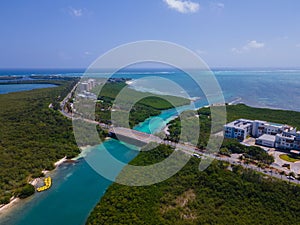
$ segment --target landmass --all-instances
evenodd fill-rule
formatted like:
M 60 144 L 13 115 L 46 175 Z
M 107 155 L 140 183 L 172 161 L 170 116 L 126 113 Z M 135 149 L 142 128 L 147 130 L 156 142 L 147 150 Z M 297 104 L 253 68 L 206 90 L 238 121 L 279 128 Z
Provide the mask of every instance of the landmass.
M 161 183 L 145 187 L 134 187 L 126 186 L 115 183 L 110 187 L 90 215 L 86 224 L 108 224 L 112 223 L 123 224 L 282 224 L 286 223 L 297 224 L 299 220 L 298 212 L 300 208 L 298 203 L 300 199 L 298 182 L 287 178 L 282 181 L 286 173 L 273 167 L 274 157 L 258 146 L 247 146 L 233 139 L 225 139 L 220 152 L 214 155 L 216 159 L 206 171 L 199 171 L 198 166 L 202 156 L 207 154 L 205 148 L 210 132 L 210 107 L 197 110 L 202 133 L 197 144 L 196 154 L 191 152 L 194 156 L 186 166 L 176 175 Z M 228 122 L 241 118 L 266 120 L 284 124 L 289 124 L 295 127 L 300 126 L 300 112 L 255 108 L 241 104 L 227 106 Z M 147 165 L 162 161 L 175 149 L 165 145 L 161 145 L 150 151 L 140 153 L 130 164 L 137 165 Z M 179 141 L 180 127 L 180 119 L 178 118 L 169 123 L 168 135 L 167 140 L 174 142 Z
M 74 138 L 72 126 L 72 110 L 70 106 L 74 101 L 74 92 L 80 78 L 65 78 L 54 76 L 49 77 L 35 76 L 30 80 L 23 80 L 20 78 L 11 78 L 10 82 L 4 81 L 0 84 L 20 84 L 29 83 L 33 84 L 40 83 L 54 84 L 58 87 L 40 89 L 23 92 L 19 92 L 0 95 L 0 104 L 6 107 L 1 107 L 0 112 L 0 121 L 2 126 L 0 128 L 0 156 L 1 160 L 0 169 L 0 209 L 4 209 L 9 207 L 8 203 L 15 204 L 18 198 L 25 198 L 35 193 L 35 187 L 41 178 L 61 164 L 79 155 L 80 151 Z M 117 93 L 126 86 L 125 81 L 117 82 L 111 80 L 97 98 L 96 123 L 104 122 L 110 126 L 109 120 L 104 118 L 110 117 L 112 103 Z M 158 96 L 139 102 L 133 106 L 132 115 L 130 121 L 131 126 L 136 125 L 150 116 L 157 115 L 163 110 L 173 107 L 167 101 L 162 100 L 163 96 Z M 169 96 L 178 102 L 177 106 L 189 103 L 186 99 Z M 103 140 L 107 137 L 107 132 L 98 126 L 99 137 Z M 131 94 L 142 94 L 131 89 Z M 103 110 L 104 104 L 109 106 L 107 111 Z

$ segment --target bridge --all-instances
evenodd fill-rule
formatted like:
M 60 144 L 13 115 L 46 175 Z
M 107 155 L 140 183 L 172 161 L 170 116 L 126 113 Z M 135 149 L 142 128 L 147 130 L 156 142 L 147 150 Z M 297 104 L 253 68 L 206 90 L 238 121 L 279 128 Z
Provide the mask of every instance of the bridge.
M 151 134 L 146 134 L 148 133 L 141 132 L 127 128 L 121 127 L 112 127 L 110 128 L 109 129 L 109 136 L 113 138 L 117 139 L 124 142 L 138 146 L 143 146 L 152 142 L 159 143 L 163 143 L 164 141 L 158 137 Z

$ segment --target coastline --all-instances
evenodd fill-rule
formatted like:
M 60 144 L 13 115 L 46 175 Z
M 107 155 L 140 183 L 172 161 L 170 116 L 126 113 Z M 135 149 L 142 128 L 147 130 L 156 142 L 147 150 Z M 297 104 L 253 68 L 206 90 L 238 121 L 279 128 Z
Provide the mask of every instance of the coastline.
M 21 199 L 17 197 L 13 196 L 10 200 L 10 202 L 6 204 L 0 205 L 0 217 L 6 213 L 8 213 L 11 209 L 16 207 L 25 199 Z M 67 157 L 65 155 L 65 157 L 61 159 L 54 163 L 55 168 L 54 169 L 50 171 L 47 171 L 45 170 L 41 172 L 45 175 L 51 172 L 56 170 L 59 166 L 67 161 Z M 36 188 L 36 185 L 40 182 L 42 178 L 40 177 L 38 178 L 36 178 L 29 181 L 28 183 L 32 185 Z M 34 194 L 36 194 L 35 192 Z
M 3 215 L 13 208 L 17 206 L 21 200 L 20 198 L 12 197 L 10 202 L 7 204 L 3 204 L 0 208 L 0 216 Z

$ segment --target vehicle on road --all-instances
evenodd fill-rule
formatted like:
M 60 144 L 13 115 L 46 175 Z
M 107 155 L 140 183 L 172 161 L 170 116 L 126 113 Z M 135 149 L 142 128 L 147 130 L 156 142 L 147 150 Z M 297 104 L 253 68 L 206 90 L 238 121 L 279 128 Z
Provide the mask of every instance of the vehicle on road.
M 290 180 L 294 180 L 296 179 L 292 176 L 288 176 L 286 177 Z
M 202 157 L 198 154 L 194 153 L 193 156 L 197 158 L 201 158 Z

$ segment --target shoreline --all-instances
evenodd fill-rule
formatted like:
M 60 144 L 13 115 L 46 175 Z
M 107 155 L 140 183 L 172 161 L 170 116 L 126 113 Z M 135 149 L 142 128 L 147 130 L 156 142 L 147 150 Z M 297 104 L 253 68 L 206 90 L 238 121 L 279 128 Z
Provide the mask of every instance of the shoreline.
M 12 210 L 20 205 L 20 203 L 24 202 L 24 200 L 28 200 L 28 198 L 24 199 L 21 199 L 17 197 L 13 196 L 12 196 L 10 201 L 9 203 L 0 205 L 0 218 L 5 216 L 7 214 Z M 84 158 L 89 151 L 94 147 L 92 146 L 88 145 L 86 146 L 80 147 L 81 152 L 75 157 L 70 160 L 75 161 L 76 161 L 79 159 Z M 58 167 L 66 162 L 68 162 L 69 158 L 68 160 L 66 156 L 64 158 L 60 159 L 54 163 L 55 168 L 52 170 L 51 171 L 47 170 L 43 170 L 42 173 L 45 175 L 58 169 Z M 30 180 L 28 183 L 32 185 L 36 188 L 36 186 L 43 178 L 44 177 L 40 177 Z M 111 139 L 112 138 L 107 137 L 104 141 L 107 141 Z M 32 195 L 28 197 L 30 197 L 34 196 L 36 193 L 36 192 Z
M 21 200 L 20 198 L 12 197 L 11 201 L 7 204 L 5 204 L 0 207 L 0 217 L 6 213 L 10 212 L 8 211 L 10 210 L 18 205 Z
M 16 207 L 20 204 L 18 203 L 24 202 L 22 201 L 26 199 L 21 199 L 17 197 L 13 196 L 12 197 L 9 203 L 1 205 L 0 206 L 0 217 L 4 215 L 9 212 L 12 208 Z M 51 172 L 56 170 L 59 166 L 67 161 L 67 157 L 65 155 L 65 157 L 61 159 L 54 163 L 55 168 L 53 170 L 49 171 L 44 170 L 41 172 L 45 175 L 46 175 Z M 40 178 L 36 178 L 29 181 L 28 183 L 32 185 L 36 188 L 36 185 L 44 178 L 38 177 Z M 31 196 L 29 197 L 31 197 L 36 194 L 36 192 Z

